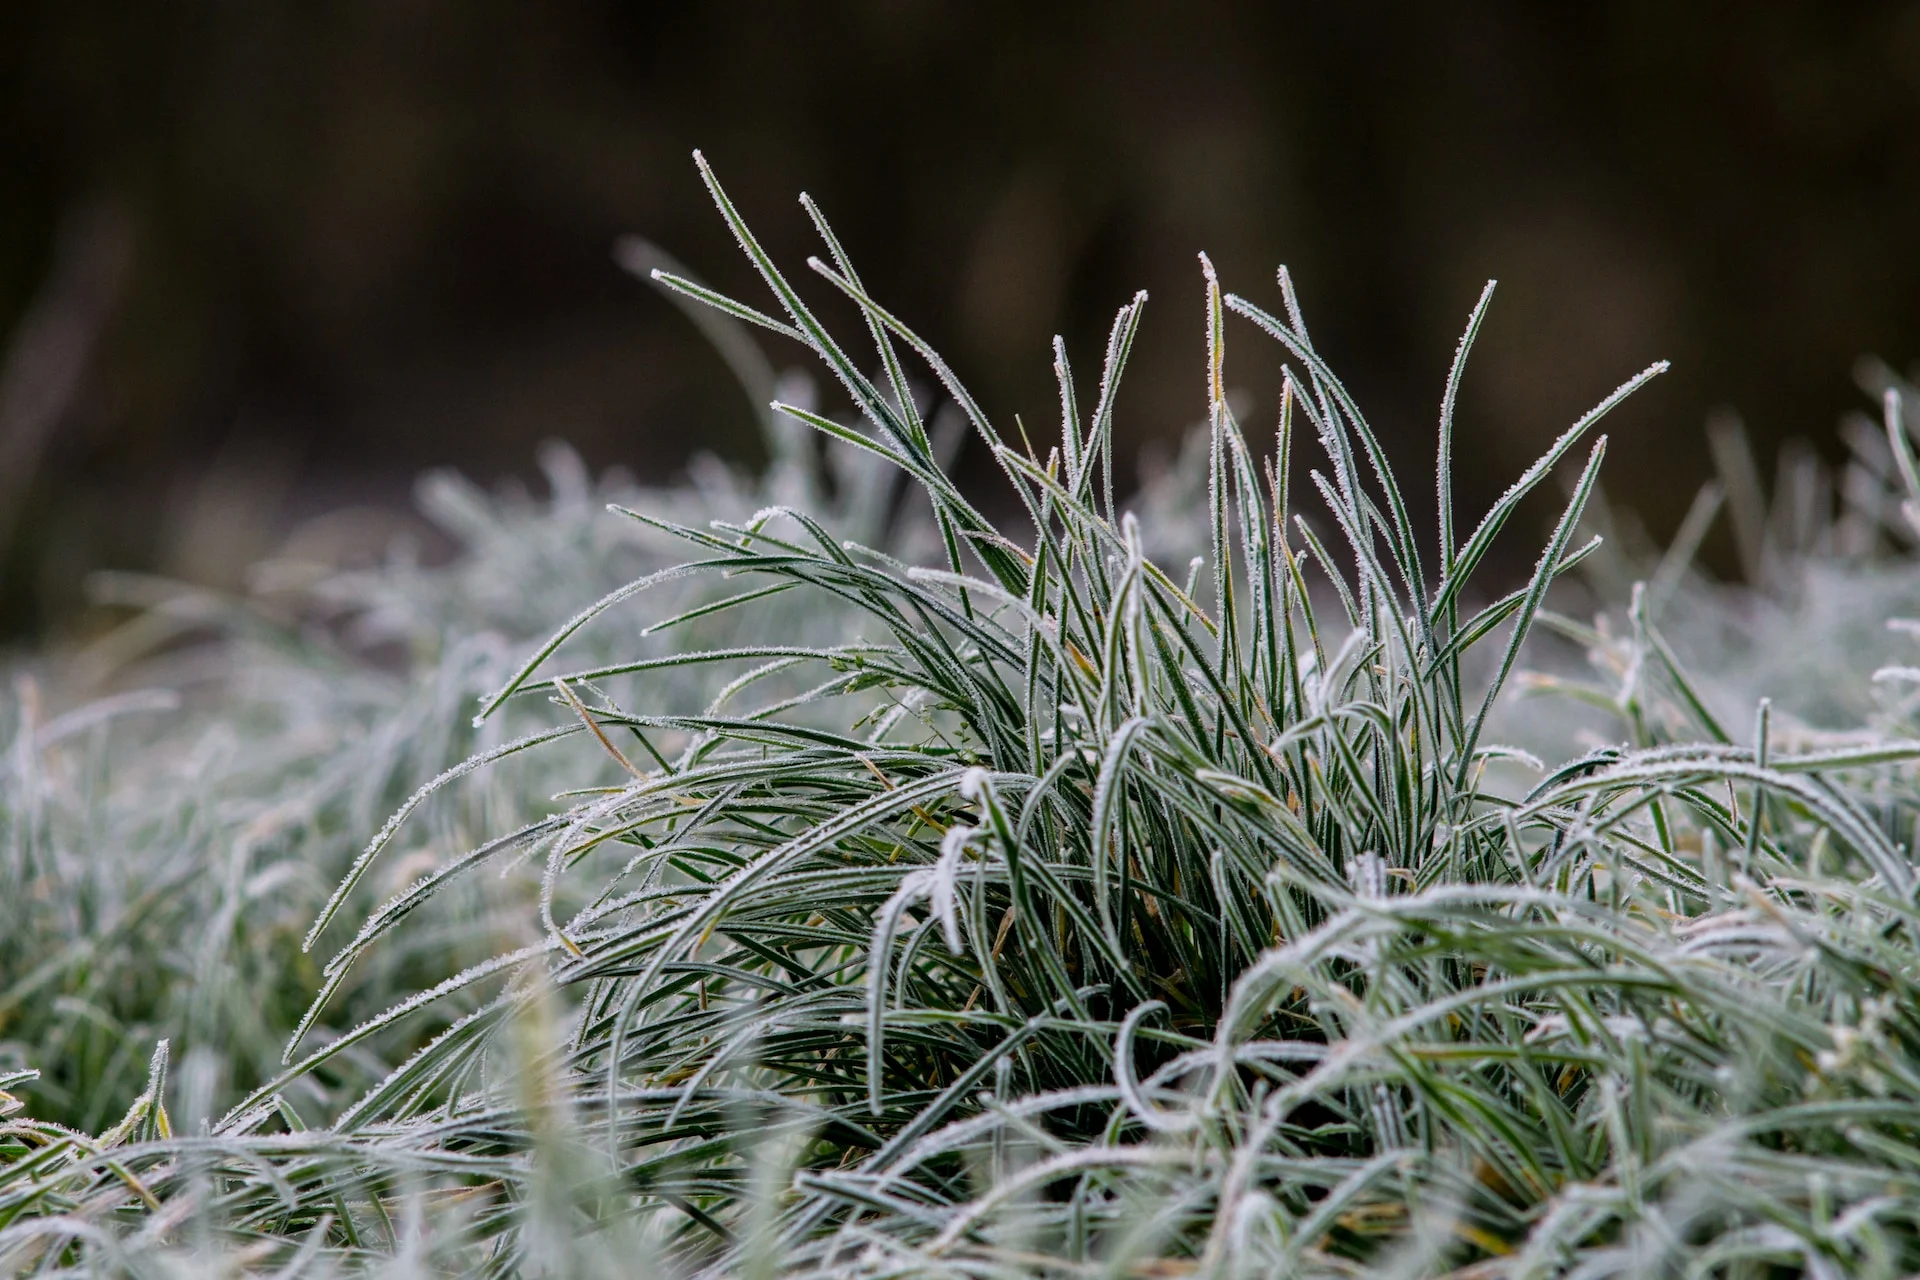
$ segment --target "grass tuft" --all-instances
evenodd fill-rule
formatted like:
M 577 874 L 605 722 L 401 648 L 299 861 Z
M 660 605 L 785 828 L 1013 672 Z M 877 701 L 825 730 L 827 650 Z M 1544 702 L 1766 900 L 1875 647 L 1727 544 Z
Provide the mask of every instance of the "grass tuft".
M 1187 466 L 1137 505 L 1188 513 L 1182 528 L 1146 527 L 1112 496 L 1113 408 L 1145 296 L 1120 310 L 1092 398 L 1056 343 L 1063 436 L 1047 456 L 1007 440 L 923 340 L 870 296 L 816 204 L 802 198 L 827 250 L 808 267 L 861 316 L 856 337 L 837 337 L 764 251 L 704 160 L 695 157 L 717 207 L 772 296 L 772 312 L 721 297 L 633 245 L 623 254 L 663 286 L 807 348 L 855 410 L 837 419 L 791 388 L 768 414 L 776 461 L 767 479 L 632 496 L 590 521 L 578 482 L 552 516 L 514 523 L 457 489 L 476 553 L 435 582 L 445 613 L 400 635 L 437 652 L 412 682 L 339 664 L 380 691 L 299 763 L 217 775 L 242 796 L 304 795 L 284 874 L 301 892 L 240 894 L 230 928 L 297 907 L 321 962 L 279 1068 L 251 1050 L 231 1105 L 168 1124 L 165 1056 L 119 1126 L 54 1124 L 58 1092 L 0 1132 L 0 1258 L 20 1269 L 139 1270 L 149 1249 L 286 1273 L 365 1268 L 780 1275 L 1905 1275 L 1920 1265 L 1920 1008 L 1913 836 L 1920 815 L 1911 667 L 1884 666 L 1874 715 L 1835 731 L 1681 661 L 1687 642 L 1754 611 L 1791 615 L 1823 587 L 1916 576 L 1901 505 L 1920 499 L 1897 385 L 1836 517 L 1818 485 L 1742 496 L 1772 596 L 1708 590 L 1688 564 L 1710 511 L 1663 563 L 1599 542 L 1600 418 L 1665 366 L 1635 375 L 1567 430 L 1462 539 L 1448 472 L 1459 375 L 1491 296 L 1474 306 L 1441 402 L 1437 555 L 1422 541 L 1381 441 L 1313 345 L 1284 270 L 1278 313 L 1224 292 L 1202 259 L 1208 419 Z M 1224 391 L 1229 316 L 1244 318 L 1287 369 L 1274 457 L 1255 452 Z M 1568 471 L 1568 498 L 1523 585 L 1481 581 L 1520 501 Z M 86 874 L 75 842 L 47 844 L 25 780 L 9 813 L 13 884 Z M 945 440 L 960 429 L 994 455 L 1021 517 L 997 526 L 948 478 Z M 1645 580 L 1591 626 L 1548 607 L 1573 574 Z M 524 618 L 573 616 L 545 641 L 475 627 L 458 612 L 469 589 Z M 1522 670 L 1545 627 L 1587 649 L 1591 673 Z M 421 606 L 394 568 L 355 585 L 361 617 Z M 1308 510 L 1291 505 L 1295 426 L 1319 442 Z M 120 820 L 104 786 L 65 799 L 68 821 Z M 205 874 L 209 845 L 184 832 L 170 844 L 182 883 Z M 376 801 L 395 815 L 357 857 L 348 840 Z M 795 428 L 824 435 L 835 483 L 822 483 Z M 1198 549 L 1200 564 L 1164 569 L 1148 542 Z M 30 722 L 14 768 L 27 780 L 42 757 Z M 176 989 L 205 999 L 225 978 L 208 968 Z M 286 659 L 284 683 L 320 670 L 306 649 Z M 261 961 L 299 954 L 285 923 Z M 1545 760 L 1494 735 L 1554 740 Z

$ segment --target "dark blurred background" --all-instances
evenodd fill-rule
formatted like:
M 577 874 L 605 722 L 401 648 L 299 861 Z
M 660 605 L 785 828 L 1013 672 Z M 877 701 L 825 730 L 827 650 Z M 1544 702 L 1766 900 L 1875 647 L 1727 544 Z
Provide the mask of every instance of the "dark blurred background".
M 1870 4 L 933 3 L 663 5 L 412 0 L 328 4 L 12 0 L 0 9 L 0 457 L 0 630 L 17 636 L 62 625 L 90 568 L 135 566 L 228 583 L 301 519 L 344 504 L 403 511 L 414 473 L 448 463 L 485 482 L 527 473 L 541 438 L 571 440 L 591 463 L 663 478 L 703 447 L 751 464 L 758 453 L 747 403 L 681 316 L 611 263 L 616 235 L 644 233 L 720 284 L 760 297 L 695 178 L 688 152 L 700 145 L 769 244 L 795 264 L 815 246 L 794 195 L 813 192 L 877 292 L 939 345 L 993 413 L 1050 436 L 1056 423 L 1047 340 L 1061 331 L 1091 380 L 1112 311 L 1140 286 L 1154 295 L 1119 420 L 1127 458 L 1203 413 L 1198 249 L 1209 250 L 1233 290 L 1272 300 L 1274 264 L 1291 264 L 1318 341 L 1417 476 L 1430 464 L 1436 402 L 1458 330 L 1484 278 L 1502 282 L 1462 403 L 1463 499 L 1478 509 L 1571 417 L 1656 356 L 1675 367 L 1615 422 L 1608 486 L 1665 532 L 1709 469 L 1700 423 L 1718 405 L 1739 410 L 1764 454 L 1789 434 L 1828 444 L 1837 415 L 1861 402 L 1850 369 L 1869 352 L 1906 367 L 1920 348 L 1920 5 Z M 1228 368 L 1271 414 L 1273 348 L 1240 328 Z

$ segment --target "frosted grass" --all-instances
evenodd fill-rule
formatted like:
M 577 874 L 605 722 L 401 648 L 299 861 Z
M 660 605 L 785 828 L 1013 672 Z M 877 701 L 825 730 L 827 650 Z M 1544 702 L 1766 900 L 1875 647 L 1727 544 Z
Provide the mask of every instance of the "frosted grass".
M 1724 475 L 1662 558 L 1600 496 L 1596 441 L 1522 584 L 1484 582 L 1494 540 L 1649 368 L 1576 422 L 1457 545 L 1449 469 L 1461 370 L 1492 295 L 1475 304 L 1440 403 L 1438 556 L 1422 547 L 1379 439 L 1315 350 L 1284 270 L 1277 314 L 1223 292 L 1204 262 L 1205 427 L 1126 514 L 1110 491 L 1116 396 L 1145 297 L 1120 310 L 1090 414 L 1059 342 L 1062 441 L 1046 455 L 1011 445 L 906 324 L 873 301 L 815 203 L 802 201 L 827 246 L 814 277 L 855 305 L 870 358 L 833 334 L 766 254 L 703 160 L 699 172 L 772 297 L 772 312 L 718 297 L 654 254 L 623 255 L 717 315 L 797 342 L 848 396 L 850 417 L 786 390 L 766 416 L 775 464 L 757 483 L 707 470 L 685 489 L 598 495 L 562 467 L 550 511 L 514 513 L 462 489 L 441 504 L 471 549 L 450 571 L 393 566 L 314 589 L 416 647 L 412 684 L 237 619 L 220 636 L 279 636 L 275 689 L 367 681 L 363 717 L 312 747 L 299 876 L 232 916 L 284 913 L 261 963 L 318 943 L 307 1058 L 263 1068 L 186 1124 L 168 1115 L 164 1057 L 124 1122 L 61 1128 L 18 1072 L 0 1080 L 29 1101 L 0 1134 L 0 1259 L 48 1274 L 223 1265 L 232 1271 L 749 1275 L 1906 1275 L 1920 1264 L 1920 1035 L 1914 863 L 1920 747 L 1911 635 L 1885 626 L 1916 583 L 1906 392 L 1895 383 L 1837 482 L 1803 459 L 1765 489 L 1723 431 Z M 178 797 L 171 775 L 138 789 L 32 787 L 98 726 L 14 753 L 15 876 L 67 874 L 64 903 L 88 899 L 80 861 L 32 823 L 116 821 L 116 797 Z M 1226 392 L 1230 315 L 1286 367 L 1274 458 L 1256 453 Z M 947 478 L 934 385 L 998 462 L 1022 518 L 997 527 Z M 1691 559 L 1724 502 L 1762 589 L 1713 586 Z M 172 838 L 179 883 L 202 893 L 218 823 Z M 1293 507 L 1294 425 L 1310 426 L 1325 458 Z M 249 704 L 217 700 L 188 717 L 192 733 L 227 734 Z M 215 776 L 260 807 L 283 771 Z M 156 701 L 97 713 L 100 727 L 169 713 Z M 136 755 L 180 725 L 96 743 Z M 411 865 L 383 895 L 367 892 L 388 858 Z M 825 437 L 829 486 L 794 430 Z M 339 726 L 333 694 L 298 705 Z M 771 374 L 737 351 L 751 395 Z

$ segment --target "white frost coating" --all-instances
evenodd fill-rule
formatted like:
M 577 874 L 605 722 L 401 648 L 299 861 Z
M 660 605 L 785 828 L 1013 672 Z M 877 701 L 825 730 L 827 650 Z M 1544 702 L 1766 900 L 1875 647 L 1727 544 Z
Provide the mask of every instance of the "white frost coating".
M 584 726 L 576 723 L 522 737 L 474 756 L 446 770 L 416 791 L 389 819 L 351 866 L 303 940 L 302 951 L 308 951 L 362 877 L 373 860 L 388 844 L 409 815 L 428 798 L 449 783 L 515 753 L 584 731 Z
M 950 954 L 956 956 L 964 954 L 965 945 L 957 912 L 957 879 L 961 862 L 969 843 L 976 834 L 976 828 L 962 824 L 955 824 L 943 836 L 940 856 L 933 870 L 929 893 L 930 903 L 940 922 L 945 943 Z
M 667 568 L 624 585 L 579 612 L 551 636 L 507 683 L 485 700 L 481 710 L 473 719 L 474 727 L 478 727 L 570 636 L 607 609 L 659 583 L 690 575 L 700 568 L 698 564 L 688 563 Z
M 1117 727 L 1104 752 L 1097 776 L 1093 798 L 1092 856 L 1096 905 L 1102 927 L 1112 945 L 1119 951 L 1121 945 L 1112 912 L 1109 861 L 1126 856 L 1124 848 L 1110 849 L 1116 838 L 1116 815 L 1121 789 L 1121 771 L 1136 739 L 1151 725 L 1146 718 L 1132 717 Z
M 1369 851 L 1358 854 L 1350 862 L 1348 868 L 1349 880 L 1355 894 L 1363 899 L 1382 900 L 1387 895 L 1386 864 L 1378 853 Z
M 392 1022 L 487 977 L 516 967 L 525 960 L 558 949 L 557 941 L 550 938 L 538 943 L 492 957 L 392 1006 L 309 1055 L 295 1069 L 295 1073 L 303 1073 Z M 287 1062 L 313 1021 L 310 1017 L 304 1020 L 287 1045 L 282 1062 Z
M 868 1104 L 870 1112 L 876 1116 L 882 1114 L 882 1091 L 885 1003 L 887 979 L 892 966 L 893 943 L 901 918 L 910 907 L 928 897 L 934 890 L 936 875 L 932 869 L 922 868 L 908 873 L 877 915 L 868 954 L 866 984 Z M 956 921 L 949 938 L 958 934 Z
M 1549 449 L 1514 482 L 1494 505 L 1462 546 L 1455 572 L 1450 572 L 1438 588 L 1440 598 L 1451 598 L 1458 594 L 1460 583 L 1476 564 L 1500 526 L 1523 497 L 1540 482 L 1590 428 L 1640 387 L 1669 368 L 1668 362 L 1663 360 L 1654 363 L 1618 387 L 1565 431 Z
M 1078 487 L 1081 460 L 1077 399 L 1063 337 L 1055 335 L 1053 339 L 1054 371 L 1062 408 L 1061 433 L 1066 485 L 1069 492 Z
M 1155 1133 L 1176 1134 L 1187 1132 L 1199 1123 L 1200 1117 L 1192 1110 L 1172 1111 L 1163 1110 L 1146 1097 L 1135 1075 L 1132 1064 L 1133 1039 L 1139 1023 L 1153 1012 L 1166 1010 L 1166 1003 L 1155 998 L 1136 1005 L 1128 1012 L 1116 1036 L 1113 1057 L 1114 1078 L 1130 1113 Z
M 1454 415 L 1460 382 L 1470 353 L 1494 293 L 1496 281 L 1488 280 L 1470 314 L 1466 327 L 1459 340 L 1448 375 L 1441 405 L 1436 473 L 1438 500 L 1440 573 L 1443 578 L 1451 572 L 1455 548 L 1454 539 L 1452 479 L 1452 451 L 1454 431 Z
M 1081 496 L 1091 478 L 1091 460 L 1097 456 L 1101 463 L 1103 495 L 1107 511 L 1113 511 L 1111 467 L 1112 454 L 1111 439 L 1113 409 L 1121 379 L 1148 295 L 1145 290 L 1141 290 L 1118 312 L 1108 340 L 1099 393 L 1083 456 L 1082 473 L 1074 496 Z
M 127 714 L 168 712 L 178 710 L 182 704 L 181 696 L 172 689 L 144 689 L 100 698 L 59 716 L 39 727 L 33 736 L 33 747 L 43 749 L 83 731 Z

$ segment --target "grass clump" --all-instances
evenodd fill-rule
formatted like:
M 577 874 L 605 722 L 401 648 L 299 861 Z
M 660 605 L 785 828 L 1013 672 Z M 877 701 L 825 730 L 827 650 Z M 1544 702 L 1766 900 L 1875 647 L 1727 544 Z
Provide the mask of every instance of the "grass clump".
M 1119 311 L 1095 391 L 1056 345 L 1062 444 L 1045 457 L 1009 445 L 927 344 L 873 300 L 811 202 L 828 255 L 808 265 L 859 312 L 868 349 L 853 355 L 768 257 L 702 163 L 715 202 L 775 299 L 771 315 L 666 272 L 662 283 L 808 349 L 854 402 L 855 423 L 782 404 L 873 479 L 903 474 L 920 492 L 926 559 L 904 551 L 894 520 L 780 502 L 744 512 L 621 511 L 685 552 L 609 591 L 501 677 L 482 702 L 475 755 L 407 799 L 319 907 L 306 940 L 331 952 L 281 1073 L 187 1137 L 150 1101 L 102 1139 L 18 1119 L 0 1179 L 0 1258 L 44 1269 L 133 1266 L 132 1239 L 292 1270 L 389 1266 L 612 1274 L 636 1264 L 722 1275 L 1310 1274 L 1901 1275 L 1920 1265 L 1920 1066 L 1912 838 L 1920 746 L 1905 718 L 1821 737 L 1760 705 L 1736 728 L 1662 635 L 1659 594 L 1635 589 L 1622 626 L 1593 628 L 1548 611 L 1553 587 L 1599 550 L 1585 533 L 1606 442 L 1593 429 L 1654 367 L 1585 414 L 1478 522 L 1453 512 L 1450 438 L 1458 378 L 1489 298 L 1474 309 L 1442 401 L 1435 542 L 1414 528 L 1395 471 L 1354 400 L 1316 352 L 1284 271 L 1272 311 L 1206 284 L 1204 557 L 1175 571 L 1157 564 L 1111 488 L 1112 416 L 1144 296 Z M 1544 624 L 1587 645 L 1598 679 L 1558 686 L 1612 720 L 1607 742 L 1545 765 L 1495 737 L 1530 634 Z M 951 483 L 910 366 L 927 371 L 1007 478 L 1022 519 L 1000 527 Z M 1254 449 L 1223 393 L 1229 314 L 1273 340 L 1288 372 L 1272 454 Z M 1530 577 L 1505 593 L 1478 585 L 1496 537 L 1563 464 L 1576 478 Z M 336 1011 L 382 957 L 443 955 L 450 936 L 484 957 L 443 968 L 358 1025 Z M 726 627 L 716 643 L 645 649 L 614 623 L 660 592 L 653 627 Z M 407 883 L 369 892 L 421 822 L 440 825 Z M 1914 473 L 1896 395 L 1887 401 L 1888 478 Z M 364 1089 L 348 1065 L 374 1044 L 412 1051 Z M 1309 435 L 1321 456 L 1303 496 L 1289 482 Z
M 405 554 L 363 570 L 289 557 L 260 566 L 252 593 L 236 596 L 122 576 L 96 583 L 102 601 L 129 609 L 128 621 L 79 652 L 22 666 L 0 702 L 0 886 L 0 1070 L 41 1069 L 23 1092 L 37 1117 L 97 1133 L 142 1089 L 158 1038 L 217 1052 L 223 1077 L 210 1102 L 221 1111 L 281 1070 L 284 1044 L 322 977 L 299 943 L 368 836 L 413 791 L 466 758 L 543 724 L 538 708 L 514 708 L 475 730 L 470 711 L 578 599 L 669 565 L 667 540 L 605 518 L 608 501 L 684 519 L 747 515 L 774 500 L 816 502 L 852 528 L 872 519 L 876 475 L 847 465 L 822 478 L 789 436 L 774 436 L 774 463 L 757 479 L 702 462 L 686 485 L 644 489 L 616 478 L 592 484 L 576 456 L 556 447 L 542 455 L 552 496 L 489 495 L 448 474 L 421 483 L 420 506 L 457 553 L 444 567 L 423 566 Z M 349 908 L 364 912 L 455 845 L 518 814 L 545 810 L 576 764 L 555 755 L 491 775 L 426 807 Z M 493 900 L 472 894 L 355 973 L 317 1029 L 330 1038 L 444 975 L 445 966 L 490 954 Z M 294 1089 L 299 1106 L 327 1116 L 392 1067 L 424 1033 L 419 1026 Z M 659 585 L 654 597 L 673 614 L 694 611 L 725 593 L 724 584 L 689 578 Z M 825 637 L 833 621 L 769 600 L 758 616 L 791 636 Z M 667 635 L 703 647 L 727 642 L 732 613 L 685 621 Z M 703 700 L 719 688 L 713 668 L 665 674 Z M 587 636 L 575 650 L 612 657 L 620 637 Z

